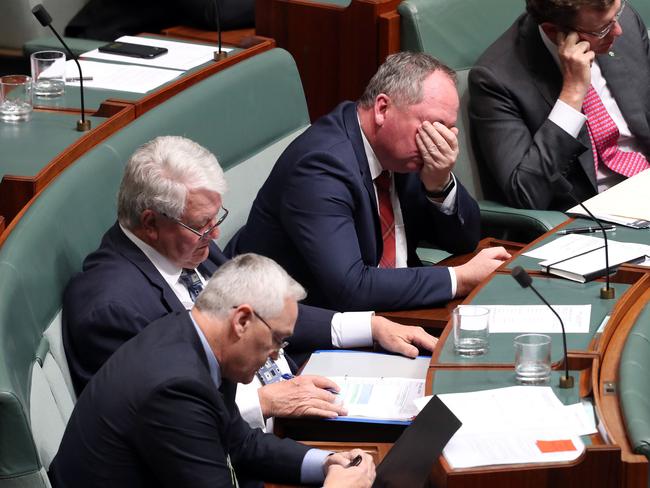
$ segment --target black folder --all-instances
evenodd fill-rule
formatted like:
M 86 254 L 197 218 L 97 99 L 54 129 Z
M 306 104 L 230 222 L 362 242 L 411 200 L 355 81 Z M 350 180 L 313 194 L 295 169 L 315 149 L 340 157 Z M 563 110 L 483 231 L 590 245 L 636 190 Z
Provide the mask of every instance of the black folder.
M 443 449 L 454 434 L 462 425 L 460 421 L 438 397 L 434 396 L 401 435 L 376 470 L 376 478 L 372 488 L 413 488 L 422 487 L 428 480 L 433 464 L 441 454 Z

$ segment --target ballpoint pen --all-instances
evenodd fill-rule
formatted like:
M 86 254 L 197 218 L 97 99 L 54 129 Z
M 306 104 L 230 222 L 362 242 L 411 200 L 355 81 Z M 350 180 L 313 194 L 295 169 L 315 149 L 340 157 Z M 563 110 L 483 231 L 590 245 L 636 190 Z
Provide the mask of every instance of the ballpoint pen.
M 361 455 L 357 455 L 345 466 L 346 468 L 355 467 L 359 465 L 362 461 L 362 457 Z
M 557 234 L 562 235 L 572 234 L 593 233 L 601 231 L 601 228 L 597 226 L 589 226 L 587 227 L 580 227 L 565 229 L 558 231 Z M 616 230 L 616 226 L 608 224 L 603 225 L 604 231 L 611 231 Z
M 91 76 L 87 76 L 82 78 L 76 77 L 69 77 L 65 79 L 66 82 L 70 82 L 87 81 L 92 81 L 93 79 L 93 77 Z

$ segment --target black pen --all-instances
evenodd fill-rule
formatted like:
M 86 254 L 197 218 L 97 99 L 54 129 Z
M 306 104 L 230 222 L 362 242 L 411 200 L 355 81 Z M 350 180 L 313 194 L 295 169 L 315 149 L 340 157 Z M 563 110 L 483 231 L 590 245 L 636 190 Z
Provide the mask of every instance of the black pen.
M 574 234 L 593 233 L 601 231 L 601 228 L 596 226 L 592 227 L 592 226 L 586 227 L 578 227 L 566 229 L 561 230 L 556 233 L 560 235 Z M 608 224 L 603 225 L 604 231 L 611 231 L 616 230 L 616 226 Z
M 70 82 L 89 81 L 93 81 L 93 77 L 91 76 L 87 76 L 80 79 L 79 77 L 72 77 L 66 78 L 66 82 Z
M 362 456 L 361 455 L 357 455 L 350 461 L 348 465 L 345 466 L 345 468 L 355 467 L 361 464 L 362 460 Z

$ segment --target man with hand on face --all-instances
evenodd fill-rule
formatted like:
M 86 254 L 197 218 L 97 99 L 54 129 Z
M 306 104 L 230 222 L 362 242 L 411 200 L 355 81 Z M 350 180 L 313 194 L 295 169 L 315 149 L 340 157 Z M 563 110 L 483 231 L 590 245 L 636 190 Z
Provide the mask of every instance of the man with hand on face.
M 584 200 L 649 167 L 647 158 L 650 154 L 650 49 L 646 27 L 632 7 L 623 0 L 526 0 L 527 11 L 482 55 L 469 75 L 471 129 L 476 154 L 493 176 L 501 193 L 492 197 L 506 200 L 510 205 L 527 208 L 566 210 L 576 203 L 555 184 L 560 174 L 571 183 L 576 198 Z
M 273 261 L 264 257 L 249 254 L 240 256 L 225 264 L 213 275 L 191 310 L 172 313 L 152 323 L 115 353 L 89 382 L 76 404 L 49 473 L 54 488 L 90 488 L 185 487 L 236 488 L 243 479 L 261 486 L 261 481 L 297 484 L 319 484 L 339 488 L 369 488 L 376 472 L 372 457 L 360 450 L 332 454 L 252 429 L 241 417 L 234 400 L 236 383 L 250 383 L 268 357 L 278 359 L 282 341 L 292 335 L 298 312 L 297 302 L 306 296 L 304 289 Z M 350 463 L 357 456 L 361 456 L 361 463 Z
M 358 103 L 345 102 L 317 121 L 285 150 L 257 196 L 245 227 L 227 244 L 226 253 L 254 252 L 270 256 L 308 289 L 307 303 L 324 307 L 339 306 L 347 310 L 375 309 L 390 310 L 438 305 L 468 293 L 510 255 L 502 248 L 486 249 L 466 264 L 455 268 L 423 267 L 414 250 L 424 240 L 453 253 L 465 253 L 474 250 L 480 235 L 479 208 L 452 172 L 458 153 L 456 121 L 459 103 L 454 72 L 428 54 L 403 52 L 388 57 L 370 82 Z
M 73 383 L 78 396 L 92 376 L 121 345 L 140 332 L 151 322 L 168 314 L 191 309 L 205 282 L 227 259 L 212 240 L 218 238 L 220 225 L 228 214 L 221 201 L 226 188 L 224 174 L 213 154 L 191 140 L 176 136 L 164 136 L 155 139 L 137 149 L 126 166 L 118 197 L 118 222 L 104 234 L 100 247 L 85 259 L 82 272 L 72 278 L 65 291 L 63 303 L 63 341 Z M 400 325 L 368 312 L 346 314 L 299 304 L 299 316 L 286 353 L 298 359 L 316 349 L 371 346 L 374 340 L 388 350 L 415 357 L 419 346 L 432 351 L 437 340 L 420 328 Z M 303 416 L 335 417 L 346 412 L 328 389 L 338 390 L 338 386 L 325 377 L 306 376 L 280 382 L 282 375 L 292 373 L 282 352 L 277 361 L 269 361 L 250 385 L 240 386 L 237 391 L 237 402 L 243 417 L 254 427 L 264 427 L 267 419 L 276 416 L 290 417 Z

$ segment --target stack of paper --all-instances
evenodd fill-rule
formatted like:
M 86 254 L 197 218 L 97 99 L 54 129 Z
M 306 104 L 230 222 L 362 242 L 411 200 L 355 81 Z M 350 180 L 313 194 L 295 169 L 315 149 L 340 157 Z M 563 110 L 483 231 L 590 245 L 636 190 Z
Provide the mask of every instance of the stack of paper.
M 489 333 L 561 333 L 562 329 L 559 320 L 546 305 L 461 305 L 460 307 L 480 307 L 489 309 Z M 590 322 L 591 304 L 586 305 L 552 305 L 553 309 L 561 316 L 567 333 L 588 333 L 590 328 Z
M 549 387 L 514 386 L 506 388 L 465 393 L 442 394 L 438 396 L 462 422 L 462 426 L 445 447 L 443 454 L 452 468 L 463 468 L 488 465 L 569 461 L 576 459 L 585 450 L 580 436 L 596 432 L 593 414 L 589 415 L 582 404 L 564 406 Z

